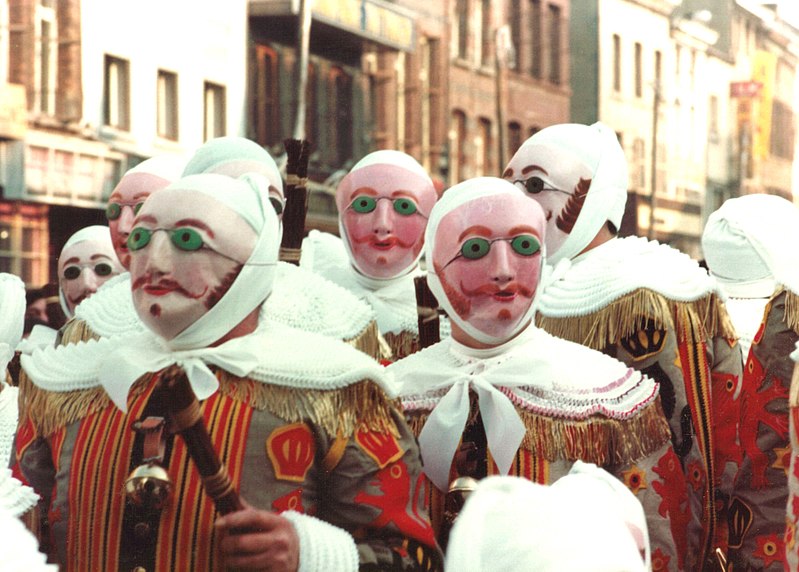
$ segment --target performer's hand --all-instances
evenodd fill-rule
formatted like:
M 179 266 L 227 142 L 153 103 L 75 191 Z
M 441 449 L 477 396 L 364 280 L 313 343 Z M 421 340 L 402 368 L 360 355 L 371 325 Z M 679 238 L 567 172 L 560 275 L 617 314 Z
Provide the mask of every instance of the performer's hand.
M 246 505 L 243 510 L 225 515 L 216 521 L 215 526 L 222 534 L 219 546 L 225 565 L 229 568 L 239 570 L 266 570 L 272 572 L 297 572 L 299 565 L 299 539 L 295 529 L 290 521 L 271 511 L 258 510 Z

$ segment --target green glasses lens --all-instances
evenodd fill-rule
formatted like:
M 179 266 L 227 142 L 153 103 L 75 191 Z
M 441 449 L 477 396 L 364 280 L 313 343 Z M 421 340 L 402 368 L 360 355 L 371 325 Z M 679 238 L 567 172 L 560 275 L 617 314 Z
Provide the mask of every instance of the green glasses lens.
M 478 259 L 483 257 L 488 254 L 490 247 L 489 241 L 483 238 L 471 238 L 463 243 L 461 249 L 461 253 L 464 258 L 471 259 Z
M 63 277 L 68 280 L 72 280 L 76 279 L 80 276 L 81 272 L 81 268 L 78 266 L 69 266 L 64 269 L 63 273 Z
M 138 203 L 133 207 L 133 211 L 134 215 L 138 214 L 143 205 L 143 201 L 142 203 Z
M 368 213 L 374 211 L 376 207 L 377 203 L 375 199 L 371 197 L 365 196 L 355 197 L 355 200 L 351 203 L 351 207 L 355 212 L 362 213 Z
M 145 247 L 149 242 L 152 234 L 150 230 L 143 228 L 137 228 L 132 231 L 127 240 L 127 244 L 130 251 L 136 251 Z
M 106 210 L 106 216 L 109 221 L 118 219 L 121 213 L 121 206 L 116 203 L 109 203 Z
M 201 248 L 204 243 L 200 234 L 195 230 L 188 228 L 179 228 L 171 231 L 171 239 L 174 245 L 181 250 L 190 251 L 195 251 Z
M 413 201 L 409 199 L 402 198 L 400 199 L 396 199 L 393 203 L 394 210 L 401 215 L 405 216 L 409 216 L 417 212 L 417 206 Z
M 531 256 L 537 253 L 540 249 L 540 243 L 533 235 L 520 235 L 511 240 L 511 246 L 516 253 L 525 256 Z

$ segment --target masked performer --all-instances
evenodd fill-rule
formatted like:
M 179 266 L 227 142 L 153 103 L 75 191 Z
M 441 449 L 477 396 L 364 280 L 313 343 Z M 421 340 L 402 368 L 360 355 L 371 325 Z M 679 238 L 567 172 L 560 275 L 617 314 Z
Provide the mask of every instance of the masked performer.
M 558 277 L 541 295 L 537 323 L 550 333 L 609 354 L 660 382 L 663 406 L 670 423 L 674 448 L 689 481 L 692 510 L 701 516 L 702 529 L 688 529 L 688 569 L 701 568 L 718 547 L 724 550 L 726 534 L 723 519 L 717 530 L 717 511 L 728 504 L 734 465 L 715 444 L 735 445 L 735 421 L 725 417 L 726 397 L 740 385 L 741 361 L 735 334 L 723 304 L 723 295 L 707 272 L 686 255 L 666 245 L 636 237 L 616 238 L 626 202 L 628 177 L 624 153 L 613 130 L 599 123 L 590 126 L 573 124 L 549 126 L 526 141 L 511 160 L 503 176 L 515 184 L 542 206 L 547 218 L 547 247 L 550 264 L 562 266 L 554 271 Z
M 25 432 L 16 449 L 23 473 L 49 501 L 50 526 L 63 570 L 170 569 L 215 570 L 221 567 L 301 570 L 435 569 L 440 558 L 422 504 L 419 451 L 389 396 L 384 369 L 369 357 L 342 342 L 270 322 L 259 310 L 272 289 L 279 244 L 279 224 L 267 194 L 268 181 L 256 174 L 239 179 L 209 174 L 186 177 L 149 197 L 137 215 L 129 240 L 133 304 L 147 330 L 136 337 L 106 338 L 40 350 L 23 357 L 23 366 L 48 406 L 48 414 L 37 430 L 46 438 L 42 447 L 32 448 Z M 162 379 L 164 369 L 176 364 L 186 372 L 214 448 L 246 504 L 245 510 L 218 519 L 182 440 L 160 430 L 171 399 Z M 160 483 L 171 482 L 171 498 L 148 494 L 137 470 L 127 482 L 129 497 L 122 495 L 129 472 L 143 463 L 163 471 L 149 490 L 166 491 Z
M 400 151 L 382 150 L 371 153 L 358 162 L 337 187 L 336 202 L 339 213 L 340 239 L 332 235 L 312 231 L 304 242 L 301 264 L 364 299 L 371 305 L 376 314 L 378 328 L 390 348 L 390 359 L 400 359 L 419 349 L 418 319 L 414 277 L 420 275 L 419 262 L 422 253 L 424 233 L 430 211 L 438 198 L 432 180 L 415 159 Z M 446 323 L 442 323 L 446 335 Z
M 660 406 L 657 383 L 609 356 L 554 337 L 532 325 L 533 301 L 541 279 L 545 222 L 542 209 L 511 184 L 498 178 L 477 178 L 450 188 L 432 211 L 424 245 L 431 265 L 427 282 L 450 317 L 453 336 L 389 366 L 400 386 L 403 404 L 421 448 L 425 473 L 432 483 L 431 514 L 443 545 L 457 505 L 457 490 L 466 479 L 480 479 L 488 475 L 510 473 L 540 483 L 549 483 L 566 474 L 577 459 L 603 466 L 627 484 L 646 508 L 656 561 L 667 569 L 677 569 L 686 551 L 681 532 L 692 515 L 685 501 L 687 485 L 669 441 L 668 425 Z
M 785 564 L 784 536 L 790 447 L 788 420 L 788 403 L 793 364 L 790 354 L 799 338 L 799 255 L 795 252 L 799 239 L 799 210 L 790 202 L 774 195 L 751 195 L 728 200 L 710 216 L 703 233 L 702 244 L 708 268 L 728 297 L 727 306 L 745 352 L 742 387 L 740 392 L 726 395 L 731 407 L 735 407 L 738 413 L 739 468 L 735 478 L 732 504 L 738 520 L 737 535 L 730 538 L 730 560 L 736 570 L 782 570 Z M 789 527 L 796 521 L 797 511 L 788 506 Z

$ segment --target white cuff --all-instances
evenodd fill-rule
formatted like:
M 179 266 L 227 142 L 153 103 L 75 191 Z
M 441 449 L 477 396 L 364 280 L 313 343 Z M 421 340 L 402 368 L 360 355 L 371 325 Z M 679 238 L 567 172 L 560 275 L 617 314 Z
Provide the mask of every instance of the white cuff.
M 350 571 L 357 572 L 359 567 L 359 559 L 357 549 L 353 538 L 347 531 L 314 517 L 293 511 L 287 511 L 280 514 L 293 524 L 299 538 L 299 565 L 298 572 L 328 572 L 332 570 L 344 572 Z

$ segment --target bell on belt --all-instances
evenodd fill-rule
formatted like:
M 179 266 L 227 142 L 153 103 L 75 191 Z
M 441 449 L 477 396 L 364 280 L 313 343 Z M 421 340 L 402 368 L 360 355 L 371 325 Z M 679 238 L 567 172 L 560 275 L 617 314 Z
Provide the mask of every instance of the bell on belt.
M 127 499 L 134 505 L 149 510 L 160 510 L 168 504 L 171 496 L 172 483 L 166 470 L 157 463 L 151 462 L 135 467 L 125 482 L 125 492 Z

